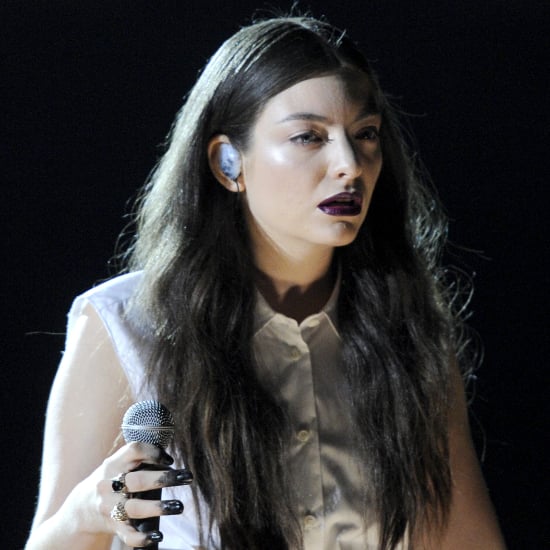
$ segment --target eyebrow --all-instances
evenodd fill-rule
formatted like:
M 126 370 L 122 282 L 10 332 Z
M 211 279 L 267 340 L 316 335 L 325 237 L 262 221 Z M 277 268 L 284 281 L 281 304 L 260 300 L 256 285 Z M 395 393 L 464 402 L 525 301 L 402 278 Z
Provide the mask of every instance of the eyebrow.
M 278 121 L 278 123 L 284 123 L 289 121 L 300 120 L 323 122 L 325 122 L 329 119 L 325 116 L 313 113 L 307 112 L 297 112 L 289 115 Z M 368 107 L 363 108 L 359 114 L 356 118 L 356 120 L 359 120 L 373 116 L 379 116 L 382 114 L 378 111 L 374 111 Z
M 323 122 L 328 120 L 326 116 L 318 115 L 313 113 L 303 112 L 298 112 L 289 115 L 280 120 L 279 123 L 282 123 L 295 120 L 301 120 L 316 121 Z

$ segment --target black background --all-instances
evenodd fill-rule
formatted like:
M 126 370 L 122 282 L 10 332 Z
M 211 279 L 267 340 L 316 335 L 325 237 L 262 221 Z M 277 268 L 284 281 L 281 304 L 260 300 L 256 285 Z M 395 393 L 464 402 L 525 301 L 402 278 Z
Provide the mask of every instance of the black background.
M 58 1 L 2 1 L 0 11 L 2 143 L 0 149 L 1 198 L 4 321 L 1 377 L 2 421 L 2 492 L 4 504 L 2 547 L 22 548 L 31 519 L 37 490 L 44 413 L 48 392 L 62 349 L 66 313 L 74 296 L 110 274 L 107 264 L 129 208 L 127 202 L 152 169 L 176 111 L 200 68 L 223 40 L 248 21 L 256 8 L 267 7 L 259 1 Z M 482 429 L 485 435 L 484 472 L 510 549 L 550 548 L 546 475 L 548 332 L 546 322 L 547 299 L 548 207 L 548 67 L 547 44 L 549 3 L 545 1 L 349 1 L 300 3 L 349 31 L 371 58 L 385 90 L 393 94 L 410 118 L 418 149 L 451 216 L 450 240 L 482 254 L 460 253 L 459 265 L 476 273 L 472 324 L 482 337 L 486 349 L 473 408 L 476 440 L 482 452 Z M 290 1 L 270 4 L 288 10 Z

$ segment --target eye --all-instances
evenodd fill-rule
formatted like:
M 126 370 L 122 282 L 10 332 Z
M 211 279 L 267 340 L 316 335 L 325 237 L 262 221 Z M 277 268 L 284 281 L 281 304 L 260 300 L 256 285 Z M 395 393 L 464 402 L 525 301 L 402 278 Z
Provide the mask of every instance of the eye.
M 361 140 L 372 141 L 377 141 L 379 138 L 380 132 L 378 127 L 374 126 L 370 126 L 361 130 L 356 134 L 356 138 Z
M 294 136 L 289 140 L 292 142 L 301 145 L 306 145 L 322 143 L 324 141 L 322 137 L 315 132 L 311 131 L 307 131 Z

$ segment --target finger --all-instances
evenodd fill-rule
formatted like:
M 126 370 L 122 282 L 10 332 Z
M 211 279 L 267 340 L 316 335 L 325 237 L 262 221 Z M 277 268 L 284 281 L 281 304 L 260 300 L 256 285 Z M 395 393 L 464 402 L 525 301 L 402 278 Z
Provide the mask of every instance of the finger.
M 126 512 L 130 518 L 135 519 L 149 518 L 164 515 L 175 515 L 180 514 L 184 511 L 184 506 L 182 502 L 178 500 L 153 501 L 138 499 L 131 499 L 126 502 L 125 506 Z
M 125 477 L 125 484 L 129 493 L 135 493 L 166 487 L 184 485 L 190 484 L 193 480 L 193 476 L 189 470 L 183 469 L 176 470 L 170 469 L 168 470 L 140 470 L 128 473 Z
M 159 465 L 170 466 L 174 461 L 172 457 L 166 453 L 164 449 L 157 447 L 153 445 L 141 442 L 131 442 L 119 449 L 112 457 L 113 459 L 124 458 L 128 464 L 128 470 L 133 470 L 143 463 Z
M 152 464 L 158 467 L 165 468 L 169 467 L 173 462 L 173 458 L 168 455 L 164 450 L 148 444 L 139 442 L 132 442 L 122 447 L 104 461 L 98 472 L 103 479 L 113 479 L 124 473 L 137 469 L 143 464 Z
M 121 524 L 116 533 L 126 546 L 133 548 L 137 548 L 146 547 L 152 544 L 158 543 L 163 540 L 163 534 L 159 531 L 152 531 L 148 533 L 137 532 L 135 528 L 128 524 Z

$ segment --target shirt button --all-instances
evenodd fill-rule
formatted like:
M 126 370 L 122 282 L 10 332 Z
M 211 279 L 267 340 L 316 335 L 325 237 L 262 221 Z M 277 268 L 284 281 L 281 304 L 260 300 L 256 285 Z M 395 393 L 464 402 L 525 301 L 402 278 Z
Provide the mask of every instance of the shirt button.
M 290 354 L 292 360 L 296 360 L 300 358 L 301 354 L 299 349 L 295 347 L 291 349 Z
M 302 442 L 304 443 L 308 441 L 310 437 L 310 431 L 306 430 L 300 430 L 297 434 L 297 439 Z
M 305 529 L 308 530 L 312 529 L 317 526 L 318 522 L 317 518 L 313 515 L 306 515 L 303 520 Z

